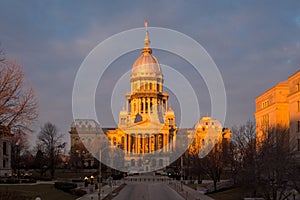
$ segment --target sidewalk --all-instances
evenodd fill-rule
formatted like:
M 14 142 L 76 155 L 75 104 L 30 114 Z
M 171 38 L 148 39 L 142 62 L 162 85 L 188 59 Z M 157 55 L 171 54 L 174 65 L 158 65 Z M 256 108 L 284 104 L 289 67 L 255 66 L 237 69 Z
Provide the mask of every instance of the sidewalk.
M 186 200 L 214 200 L 214 199 L 195 190 L 189 187 L 184 184 L 182 184 L 182 187 L 183 191 L 181 191 L 181 183 L 178 181 L 174 182 L 170 182 L 169 187 L 176 191 L 179 194 Z
M 104 199 L 109 193 L 110 195 L 110 192 L 115 190 L 116 188 L 120 187 L 123 183 L 123 181 L 117 181 L 115 187 L 114 185 L 111 189 L 108 185 L 103 186 L 101 190 L 102 190 L 101 197 L 101 199 Z M 81 197 L 76 199 L 77 200 L 98 200 L 98 190 L 94 190 L 93 192 L 85 195 Z

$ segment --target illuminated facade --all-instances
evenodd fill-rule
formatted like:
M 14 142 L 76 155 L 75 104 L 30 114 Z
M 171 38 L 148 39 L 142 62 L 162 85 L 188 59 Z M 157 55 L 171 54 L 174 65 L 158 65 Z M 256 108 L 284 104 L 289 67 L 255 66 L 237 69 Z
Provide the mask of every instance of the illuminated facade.
M 170 164 L 177 159 L 190 147 L 187 145 L 193 143 L 193 147 L 198 153 L 200 149 L 207 149 L 212 140 L 220 142 L 220 137 L 229 141 L 230 135 L 230 131 L 223 135 L 222 126 L 217 120 L 213 120 L 209 117 L 202 118 L 196 125 L 197 129 L 196 134 L 194 128 L 188 129 L 178 129 L 175 122 L 175 114 L 168 102 L 169 94 L 163 91 L 163 76 L 159 62 L 152 54 L 148 30 L 146 24 L 146 36 L 144 40 L 144 47 L 139 58 L 134 62 L 131 73 L 130 80 L 130 92 L 125 94 L 126 101 L 126 105 L 120 112 L 118 126 L 116 129 L 103 129 L 104 134 L 100 134 L 102 131 L 94 120 L 78 119 L 72 124 L 70 133 L 71 137 L 71 157 L 79 158 L 82 154 L 78 147 L 82 146 L 92 146 L 94 141 L 108 141 L 111 155 L 104 157 L 112 159 L 109 161 L 100 160 L 106 164 L 125 171 L 129 171 L 133 173 L 140 173 L 154 171 L 162 168 Z M 84 150 L 86 156 L 79 160 L 86 166 L 93 163 L 92 156 Z M 93 156 L 98 154 L 100 148 L 94 148 Z M 112 153 L 118 149 L 124 150 L 118 153 Z M 122 165 L 113 164 L 118 160 Z M 102 151 L 107 148 L 104 147 Z M 105 138 L 101 139 L 100 136 Z
M 221 143 L 225 144 L 225 143 L 229 145 L 231 134 L 231 133 L 230 129 L 224 128 L 223 128 L 221 123 L 219 121 L 206 116 L 207 117 L 202 117 L 202 119 L 198 121 L 195 127 L 196 133 L 195 131 L 194 139 L 192 143 L 189 147 L 189 153 L 192 154 L 198 154 L 201 158 L 208 154 L 211 150 L 215 144 L 221 144 Z
M 150 47 L 150 43 L 149 34 L 146 25 L 146 36 L 144 40 L 144 47 L 141 55 L 133 64 L 130 80 L 131 91 L 126 94 L 126 108 L 124 108 L 120 111 L 118 128 L 107 132 L 107 135 L 112 144 L 121 146 L 125 151 L 124 164 L 127 167 L 136 172 L 145 172 L 150 171 L 154 168 L 157 168 L 165 166 L 169 163 L 169 158 L 166 154 L 174 149 L 177 128 L 175 122 L 175 116 L 174 111 L 168 106 L 168 99 L 169 95 L 163 91 L 163 77 L 160 65 L 157 59 L 152 55 L 152 51 Z M 151 157 L 151 154 L 157 153 L 158 151 L 160 153 L 154 157 Z
M 89 119 L 77 119 L 73 122 L 71 126 L 71 130 L 69 131 L 70 135 L 71 144 L 70 155 L 71 153 L 70 161 L 72 166 L 78 168 L 89 168 L 95 165 L 95 159 L 92 155 L 85 147 L 85 145 L 91 145 L 91 144 L 94 139 L 94 138 L 100 131 L 99 125 L 93 120 Z
M 288 80 L 279 83 L 270 89 L 265 92 L 255 99 L 256 106 L 255 119 L 256 117 L 257 138 L 258 142 L 264 139 L 262 135 L 263 130 L 269 127 L 279 125 L 284 126 L 289 128 L 290 145 L 291 149 L 295 150 L 300 152 L 300 93 L 300 70 L 288 78 Z

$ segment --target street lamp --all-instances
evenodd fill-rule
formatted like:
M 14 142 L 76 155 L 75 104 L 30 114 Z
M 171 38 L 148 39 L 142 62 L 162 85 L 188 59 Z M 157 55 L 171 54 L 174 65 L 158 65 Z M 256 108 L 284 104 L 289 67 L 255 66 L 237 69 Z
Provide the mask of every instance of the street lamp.
M 184 153 L 181 157 L 181 181 L 180 179 L 181 185 L 181 192 L 183 189 L 183 181 L 184 177 L 183 179 L 184 172 L 183 163 L 183 157 Z
M 20 140 L 18 139 L 19 140 L 15 143 L 16 147 L 16 156 L 15 154 L 16 159 L 15 164 L 16 162 L 17 172 L 18 179 L 20 182 L 20 164 L 19 166 L 20 160 Z

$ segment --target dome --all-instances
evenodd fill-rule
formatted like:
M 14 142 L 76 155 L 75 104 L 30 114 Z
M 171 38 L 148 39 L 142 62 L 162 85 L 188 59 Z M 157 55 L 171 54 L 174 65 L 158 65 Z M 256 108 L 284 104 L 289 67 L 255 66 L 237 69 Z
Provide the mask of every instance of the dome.
M 218 120 L 210 119 L 212 118 L 207 116 L 205 117 L 204 117 L 200 120 L 199 120 L 195 126 L 196 130 L 197 129 L 201 128 L 200 129 L 204 127 L 207 128 L 213 128 L 222 130 L 222 125 Z
M 142 55 L 137 59 L 133 65 L 132 72 L 131 76 L 134 77 L 138 76 L 138 77 L 142 76 L 146 77 L 151 76 L 157 77 L 155 76 L 162 76 L 160 65 L 157 59 L 152 55 L 152 51 L 150 47 L 150 42 L 149 35 L 147 27 L 147 26 L 145 23 L 146 29 L 146 37 L 144 40 L 144 47 L 142 51 Z
M 175 114 L 173 110 L 171 109 L 173 108 L 169 108 L 167 112 L 166 111 L 166 116 L 175 116 Z
M 137 59 L 133 65 L 132 72 L 132 76 L 154 76 L 161 75 L 161 72 L 160 65 L 157 59 L 149 52 L 143 52 L 141 56 Z
M 128 114 L 128 112 L 124 109 L 126 108 L 122 107 L 122 110 L 121 110 L 119 115 L 122 116 L 127 116 Z

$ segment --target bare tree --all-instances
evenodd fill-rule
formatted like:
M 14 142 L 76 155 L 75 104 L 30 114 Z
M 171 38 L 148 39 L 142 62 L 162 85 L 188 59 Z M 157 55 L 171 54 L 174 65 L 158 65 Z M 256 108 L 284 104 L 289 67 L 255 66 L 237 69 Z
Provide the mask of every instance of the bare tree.
M 16 132 L 15 132 L 13 137 L 11 141 L 11 165 L 14 172 L 18 174 L 18 178 L 20 175 L 20 168 L 24 167 L 24 165 L 29 164 L 30 164 L 28 160 L 28 163 L 22 162 L 20 161 L 27 161 L 23 159 L 22 159 L 28 151 L 29 149 L 28 139 L 28 135 L 22 131 L 20 130 Z
M 20 167 L 20 161 L 22 154 L 26 151 L 28 147 L 27 142 L 27 136 L 26 132 L 31 131 L 30 127 L 32 122 L 37 118 L 37 102 L 34 91 L 31 87 L 27 87 L 24 80 L 24 75 L 20 64 L 15 61 L 7 60 L 5 59 L 3 50 L 0 49 L 0 127 L 8 127 L 11 132 L 14 136 L 11 142 L 12 152 L 12 167 L 15 173 Z
M 255 123 L 250 121 L 246 123 L 248 124 L 233 128 L 232 147 L 232 164 L 233 174 L 236 180 L 236 185 L 243 186 L 251 191 L 252 197 L 262 196 L 266 199 L 277 199 L 281 200 L 286 199 L 289 194 L 287 193 L 288 189 L 288 182 L 300 180 L 297 176 L 297 172 L 295 167 L 294 152 L 290 150 L 293 149 L 290 145 L 289 129 L 280 125 L 266 127 L 262 131 L 259 144 L 256 139 Z
M 203 172 L 213 180 L 214 186 L 214 191 L 218 190 L 217 189 L 217 182 L 219 182 L 221 177 L 222 171 L 225 165 L 224 164 L 225 159 L 223 155 L 222 147 L 222 143 L 216 143 L 212 150 L 206 156 L 200 160 L 200 167 Z
M 256 175 L 258 178 L 257 183 L 260 189 L 261 189 L 260 193 L 267 199 L 275 199 L 282 200 L 286 198 L 287 183 L 289 178 L 288 176 L 292 171 L 292 167 L 294 162 L 294 157 L 293 153 L 290 149 L 289 139 L 289 128 L 279 125 L 270 127 L 263 131 L 264 138 L 261 142 L 257 151 L 256 159 L 257 165 L 257 171 Z
M 24 80 L 24 75 L 21 66 L 14 61 L 9 61 L 0 59 L 0 125 L 9 127 L 14 132 L 21 130 L 28 131 L 31 123 L 37 118 L 37 102 L 34 91 L 31 87 L 26 87 Z
M 255 123 L 249 120 L 246 124 L 239 127 L 232 127 L 232 139 L 230 148 L 231 170 L 235 184 L 248 184 L 246 185 L 254 189 L 255 194 L 255 188 L 256 184 L 255 179 L 255 167 L 256 161 L 255 163 L 256 149 L 256 134 Z M 240 175 L 243 174 L 243 176 Z
M 58 133 L 56 126 L 49 122 L 47 122 L 42 126 L 38 136 L 38 139 L 37 144 L 41 147 L 44 154 L 47 158 L 49 166 L 48 166 L 50 170 L 51 178 L 54 178 L 54 175 L 56 167 L 58 163 L 59 157 L 62 153 L 65 147 L 66 143 L 67 142 L 63 142 L 63 135 Z

